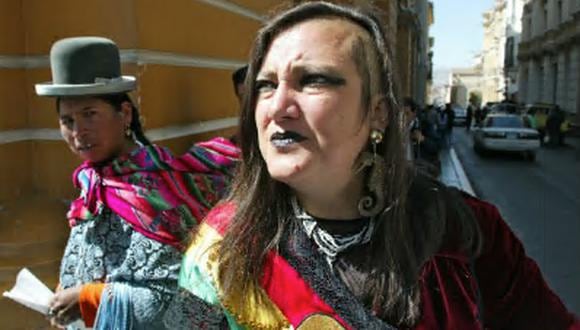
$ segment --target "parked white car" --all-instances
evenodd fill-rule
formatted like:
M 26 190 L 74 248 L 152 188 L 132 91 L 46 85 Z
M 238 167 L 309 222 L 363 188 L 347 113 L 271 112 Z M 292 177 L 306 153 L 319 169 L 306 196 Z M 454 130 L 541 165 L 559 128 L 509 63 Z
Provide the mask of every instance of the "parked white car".
M 473 131 L 473 148 L 478 153 L 487 150 L 491 150 L 515 152 L 520 152 L 530 160 L 534 162 L 536 154 L 536 150 L 540 148 L 539 133 L 536 129 L 532 128 L 528 119 L 519 115 L 511 114 L 489 114 L 483 122 L 482 126 L 476 127 Z

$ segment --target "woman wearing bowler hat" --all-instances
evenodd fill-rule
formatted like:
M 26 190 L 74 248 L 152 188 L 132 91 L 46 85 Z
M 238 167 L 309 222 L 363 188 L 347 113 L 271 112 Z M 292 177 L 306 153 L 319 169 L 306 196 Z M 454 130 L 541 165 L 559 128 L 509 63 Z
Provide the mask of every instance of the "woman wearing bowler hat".
M 53 82 L 36 84 L 37 95 L 55 97 L 60 131 L 70 150 L 84 161 L 74 172 L 73 183 L 80 191 L 80 197 L 73 201 L 67 214 L 71 230 L 61 265 L 59 287 L 50 305 L 49 319 L 53 325 L 64 327 L 81 318 L 86 325 L 101 329 L 151 329 L 162 328 L 160 321 L 167 304 L 176 288 L 182 253 L 191 230 L 223 195 L 230 179 L 229 173 L 238 155 L 238 150 L 225 139 L 215 139 L 197 144 L 182 157 L 174 157 L 167 149 L 151 144 L 143 133 L 139 118 L 139 113 L 127 93 L 136 87 L 135 77 L 121 75 L 119 50 L 112 40 L 96 37 L 78 37 L 60 40 L 52 46 L 50 57 Z

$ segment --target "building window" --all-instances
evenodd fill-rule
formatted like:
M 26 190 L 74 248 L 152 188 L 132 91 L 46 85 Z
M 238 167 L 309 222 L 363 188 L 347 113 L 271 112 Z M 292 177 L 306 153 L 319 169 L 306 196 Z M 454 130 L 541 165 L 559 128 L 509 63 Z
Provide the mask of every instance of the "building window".
M 557 5 L 557 24 L 559 24 L 563 22 L 563 17 L 562 4 L 562 0 L 558 0 Z

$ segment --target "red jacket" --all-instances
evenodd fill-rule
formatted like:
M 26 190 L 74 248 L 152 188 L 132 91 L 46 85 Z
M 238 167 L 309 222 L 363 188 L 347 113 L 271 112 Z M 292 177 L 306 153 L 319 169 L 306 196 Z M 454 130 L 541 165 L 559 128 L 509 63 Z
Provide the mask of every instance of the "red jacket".
M 536 263 L 526 255 L 522 244 L 504 221 L 496 208 L 492 205 L 467 195 L 464 199 L 474 212 L 478 220 L 484 241 L 482 252 L 479 257 L 472 262 L 459 254 L 440 253 L 425 264 L 421 274 L 421 295 L 423 320 L 415 329 L 580 329 L 580 322 L 568 312 L 562 302 L 547 285 Z

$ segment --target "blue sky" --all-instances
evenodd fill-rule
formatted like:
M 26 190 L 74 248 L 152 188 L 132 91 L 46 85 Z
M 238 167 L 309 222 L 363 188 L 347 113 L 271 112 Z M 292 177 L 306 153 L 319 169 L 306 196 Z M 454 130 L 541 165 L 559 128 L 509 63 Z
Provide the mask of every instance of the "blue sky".
M 433 64 L 436 71 L 459 67 L 468 67 L 473 65 L 473 56 L 481 50 L 483 39 L 482 14 L 493 7 L 494 0 L 432 0 L 434 7 L 434 23 L 431 27 L 429 35 L 435 38 Z

